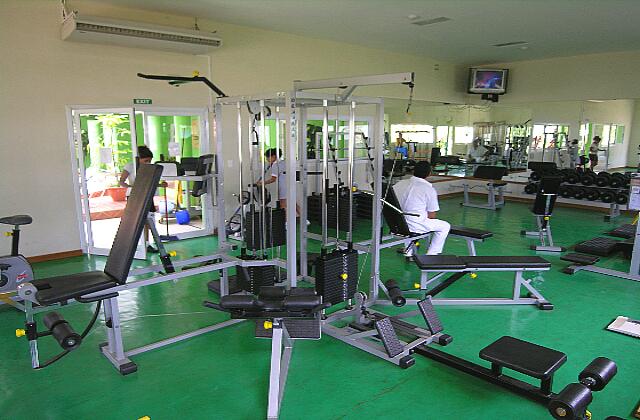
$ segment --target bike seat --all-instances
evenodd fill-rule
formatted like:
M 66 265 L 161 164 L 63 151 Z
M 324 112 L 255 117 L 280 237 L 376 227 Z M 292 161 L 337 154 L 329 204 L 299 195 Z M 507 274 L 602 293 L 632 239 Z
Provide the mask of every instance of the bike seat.
M 32 222 L 32 217 L 28 215 L 13 215 L 15 216 L 11 216 L 0 218 L 0 224 L 14 225 L 15 226 L 31 224 Z

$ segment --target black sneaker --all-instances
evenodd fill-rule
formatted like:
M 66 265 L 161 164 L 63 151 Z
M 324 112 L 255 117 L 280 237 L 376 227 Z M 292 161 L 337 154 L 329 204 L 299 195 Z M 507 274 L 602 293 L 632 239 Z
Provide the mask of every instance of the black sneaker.
M 147 250 L 148 253 L 159 253 L 158 249 L 152 246 L 153 245 L 148 245 L 146 250 Z

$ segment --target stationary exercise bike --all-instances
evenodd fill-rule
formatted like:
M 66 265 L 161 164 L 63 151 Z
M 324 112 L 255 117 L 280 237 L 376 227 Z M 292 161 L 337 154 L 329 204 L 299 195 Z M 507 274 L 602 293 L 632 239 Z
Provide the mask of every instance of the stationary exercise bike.
M 13 225 L 12 231 L 5 234 L 12 237 L 12 247 L 10 255 L 0 256 L 0 296 L 5 293 L 14 292 L 20 284 L 33 281 L 34 279 L 32 268 L 26 258 L 18 253 L 20 232 L 20 226 L 33 223 L 31 216 L 25 215 L 16 215 L 12 216 L 0 218 L 0 224 Z

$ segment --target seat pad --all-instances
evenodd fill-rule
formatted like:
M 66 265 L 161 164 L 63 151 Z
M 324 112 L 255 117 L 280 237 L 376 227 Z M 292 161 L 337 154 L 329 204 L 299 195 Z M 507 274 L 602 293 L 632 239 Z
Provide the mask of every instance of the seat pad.
M 91 272 L 85 272 L 34 280 L 32 283 L 37 289 L 36 298 L 41 305 L 49 305 L 62 302 L 89 294 L 109 289 L 118 285 L 116 279 L 102 271 L 93 271 Z
M 11 216 L 0 218 L 0 224 L 14 225 L 15 226 L 31 224 L 32 222 L 32 217 L 28 215 L 13 215 L 15 216 Z
M 474 268 L 485 269 L 498 268 L 507 269 L 511 268 L 515 269 L 522 268 L 536 268 L 547 269 L 551 267 L 551 263 L 544 259 L 538 256 L 464 256 L 459 258 L 465 263 L 468 268 Z
M 504 336 L 478 352 L 480 358 L 538 379 L 544 379 L 548 377 L 566 362 L 567 358 L 566 354 L 555 350 L 508 336 Z
M 467 266 L 463 260 L 460 257 L 452 255 L 415 255 L 414 260 L 417 266 L 422 270 L 464 270 Z
M 493 236 L 493 233 L 489 231 L 471 228 L 460 226 L 451 226 L 449 234 L 462 237 L 466 237 L 476 239 L 485 239 Z

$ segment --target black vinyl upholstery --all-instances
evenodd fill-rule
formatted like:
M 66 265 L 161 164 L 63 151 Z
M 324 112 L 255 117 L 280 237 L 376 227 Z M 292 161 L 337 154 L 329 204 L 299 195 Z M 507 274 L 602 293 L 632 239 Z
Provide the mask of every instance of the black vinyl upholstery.
M 4 224 L 17 226 L 31 224 L 32 222 L 32 217 L 28 215 L 13 215 L 15 216 L 11 216 L 0 218 L 0 224 Z
M 535 268 L 546 269 L 551 267 L 551 263 L 544 259 L 538 256 L 464 256 L 442 255 L 417 255 L 413 257 L 416 264 L 421 270 L 459 270 L 463 271 L 467 269 L 528 269 Z
M 258 296 L 248 295 L 231 295 L 223 296 L 220 300 L 219 307 L 231 313 L 233 318 L 305 318 L 314 317 L 318 310 L 322 308 L 322 297 L 315 294 L 313 289 L 292 288 L 288 290 L 284 287 L 280 286 L 262 287 Z
M 417 235 L 410 231 L 404 215 L 392 207 L 402 210 L 400 204 L 393 187 L 386 183 L 382 183 L 382 188 L 383 196 L 385 201 L 382 206 L 382 214 L 385 221 L 389 227 L 392 234 L 409 237 Z
M 470 238 L 475 239 L 483 240 L 493 236 L 493 233 L 489 231 L 459 226 L 451 226 L 449 233 L 451 235 Z
M 501 180 L 503 176 L 507 175 L 508 171 L 506 167 L 483 165 L 479 165 L 474 172 L 473 177 L 476 178 L 490 180 Z
M 479 353 L 480 358 L 522 373 L 534 378 L 545 379 L 549 377 L 566 362 L 567 358 L 566 354 L 555 350 L 508 336 L 504 336 L 493 343 L 481 350 Z
M 104 272 L 115 278 L 118 283 L 122 284 L 126 282 L 139 240 L 145 224 L 149 209 L 153 202 L 153 198 L 162 173 L 162 165 L 143 165 L 138 168 L 135 182 L 133 186 L 123 214 L 105 266 Z
M 107 261 L 104 271 L 94 271 L 34 280 L 32 284 L 37 288 L 36 298 L 41 305 L 49 305 L 80 297 L 89 294 L 109 289 L 126 282 L 139 240 L 143 230 L 151 203 L 162 172 L 162 167 L 158 165 L 140 165 L 129 199 L 126 206 Z

